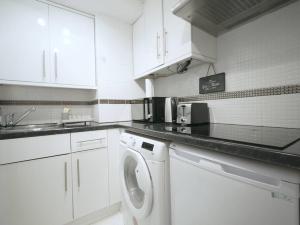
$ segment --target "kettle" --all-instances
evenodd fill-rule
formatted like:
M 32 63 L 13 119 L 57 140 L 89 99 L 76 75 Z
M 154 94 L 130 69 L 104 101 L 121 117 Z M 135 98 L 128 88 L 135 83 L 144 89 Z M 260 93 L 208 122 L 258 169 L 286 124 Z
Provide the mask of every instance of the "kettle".
M 178 99 L 174 97 L 170 97 L 165 99 L 165 122 L 168 123 L 176 123 L 177 115 L 177 111 Z
M 165 120 L 165 97 L 153 97 L 149 98 L 144 98 L 143 103 L 143 107 L 144 121 L 146 121 L 156 123 L 163 123 Z

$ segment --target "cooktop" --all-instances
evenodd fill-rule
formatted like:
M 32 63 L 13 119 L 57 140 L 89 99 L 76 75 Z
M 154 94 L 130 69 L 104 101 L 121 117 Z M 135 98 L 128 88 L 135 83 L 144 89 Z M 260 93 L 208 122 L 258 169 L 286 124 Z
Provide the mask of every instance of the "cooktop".
M 299 140 L 300 140 L 300 129 L 285 128 L 267 127 L 258 126 L 240 125 L 222 124 L 212 123 L 210 124 L 206 124 L 190 126 L 183 126 L 172 124 L 165 124 L 164 126 L 166 131 L 170 131 L 174 133 L 179 133 L 186 134 L 190 135 L 194 137 L 201 137 L 217 139 L 236 142 L 241 143 L 275 148 L 279 150 L 282 150 Z

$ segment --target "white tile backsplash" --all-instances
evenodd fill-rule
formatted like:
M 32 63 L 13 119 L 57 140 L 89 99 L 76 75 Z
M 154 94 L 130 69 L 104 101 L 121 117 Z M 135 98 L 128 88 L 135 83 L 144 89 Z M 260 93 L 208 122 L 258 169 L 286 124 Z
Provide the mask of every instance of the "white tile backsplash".
M 99 115 L 98 120 L 100 122 L 106 122 L 125 121 L 130 121 L 131 119 L 131 105 L 129 104 L 100 104 L 98 105 L 97 106 Z
M 296 128 L 300 128 L 300 94 L 291 94 L 287 95 L 280 95 L 244 98 L 238 98 L 226 99 L 212 100 L 200 101 L 208 103 L 210 111 L 210 121 L 213 123 L 242 124 L 247 125 L 264 126 L 283 127 Z
M 202 101 L 208 103 L 210 110 L 210 118 L 211 122 L 216 123 L 239 124 L 261 126 L 272 126 L 281 127 L 300 128 L 300 94 L 293 94 L 289 95 L 266 96 L 262 97 L 240 98 L 229 99 L 215 100 Z
M 90 101 L 96 98 L 96 91 L 94 90 L 67 89 L 61 88 L 34 87 L 26 86 L 0 86 L 0 100 L 36 100 L 41 101 L 45 100 L 45 101 L 49 100 L 54 101 Z
M 217 72 L 226 72 L 226 92 L 236 91 L 279 86 L 300 84 L 300 28 L 299 24 L 300 18 L 300 2 L 296 2 L 288 6 L 258 19 L 222 35 L 218 37 L 218 54 L 216 66 Z M 235 124 L 244 124 L 266 126 L 291 127 L 300 128 L 300 94 L 295 94 L 291 95 L 287 95 L 231 99 L 205 101 L 209 104 L 212 122 Z M 207 71 L 208 65 L 205 65 L 190 69 L 187 73 L 180 75 L 174 75 L 170 77 L 155 79 L 155 96 L 191 96 L 199 94 L 199 78 L 205 76 Z
M 36 106 L 36 111 L 31 113 L 28 117 L 23 120 L 20 124 L 31 124 L 52 123 L 60 123 L 61 121 L 61 115 L 63 111 L 64 106 L 59 105 L 55 106 L 51 105 L 52 106 Z M 93 106 L 83 106 L 79 105 L 77 106 L 65 106 L 67 107 L 71 109 L 71 114 L 83 117 L 84 116 L 94 116 L 94 110 Z M 15 113 L 15 117 L 16 119 L 27 109 L 31 106 L 16 105 L 13 106 L 11 105 L 7 106 L 1 106 L 3 112 L 3 116 L 9 113 Z
M 92 90 L 82 90 L 72 89 L 52 88 L 40 87 L 18 86 L 0 86 L 0 100 L 16 100 L 49 101 L 90 101 L 96 99 L 96 92 Z M 93 107 L 89 105 L 74 105 L 70 106 L 58 105 L 38 105 L 35 112 L 31 113 L 30 116 L 25 119 L 20 123 L 23 124 L 56 123 L 61 121 L 61 114 L 65 106 L 71 108 L 71 112 L 73 115 L 86 116 L 93 116 Z M 10 113 L 16 113 L 16 118 L 19 116 L 29 108 L 32 107 L 29 105 L 1 105 L 3 115 Z

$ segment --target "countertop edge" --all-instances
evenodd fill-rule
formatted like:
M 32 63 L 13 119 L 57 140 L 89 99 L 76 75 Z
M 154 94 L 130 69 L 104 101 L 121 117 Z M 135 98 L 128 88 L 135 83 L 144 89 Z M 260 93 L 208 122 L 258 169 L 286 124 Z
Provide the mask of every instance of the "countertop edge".
M 195 147 L 206 150 L 208 150 L 239 157 L 250 159 L 275 165 L 300 170 L 300 155 L 298 155 L 286 152 L 280 152 L 267 148 L 254 146 L 226 141 L 213 139 L 194 137 L 182 134 L 177 134 L 166 132 L 152 130 L 140 128 L 136 128 L 132 126 L 119 123 L 114 123 L 110 124 L 101 124 L 98 126 L 91 127 L 59 129 L 42 131 L 32 132 L 23 132 L 4 134 L 0 134 L 0 141 L 19 138 L 24 138 L 42 136 L 53 135 L 100 130 L 111 129 L 121 129 L 141 135 L 148 136 L 170 142 L 189 145 Z M 298 144 L 300 148 L 300 140 Z

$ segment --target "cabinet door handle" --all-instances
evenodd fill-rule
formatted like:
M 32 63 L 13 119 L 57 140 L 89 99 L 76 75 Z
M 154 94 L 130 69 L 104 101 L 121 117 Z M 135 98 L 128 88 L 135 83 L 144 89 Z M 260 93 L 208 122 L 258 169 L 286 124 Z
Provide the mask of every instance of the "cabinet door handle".
M 55 79 L 59 78 L 58 77 L 58 53 L 56 50 L 54 54 L 54 58 L 55 64 L 54 62 L 55 66 Z
M 65 192 L 69 191 L 68 190 L 68 181 L 67 166 L 67 162 L 65 162 L 64 166 L 65 180 Z
M 164 49 L 165 55 L 166 57 L 168 53 L 167 42 L 167 37 L 168 33 L 165 29 L 164 36 Z
M 96 144 L 101 144 L 104 142 L 102 141 L 106 139 L 104 138 L 100 138 L 95 140 L 90 140 L 78 142 L 77 146 L 79 147 L 83 147 L 92 145 L 92 146 Z
M 43 78 L 47 77 L 46 76 L 46 50 L 43 50 Z
M 157 59 L 161 58 L 160 57 L 160 51 L 159 47 L 160 37 L 159 33 L 157 33 L 157 39 L 156 37 L 157 45 Z
M 77 173 L 78 183 L 78 187 L 80 187 L 80 161 L 81 160 L 77 159 Z

